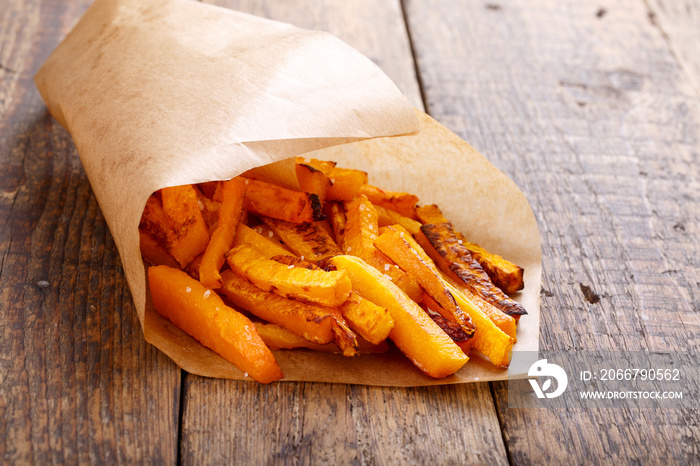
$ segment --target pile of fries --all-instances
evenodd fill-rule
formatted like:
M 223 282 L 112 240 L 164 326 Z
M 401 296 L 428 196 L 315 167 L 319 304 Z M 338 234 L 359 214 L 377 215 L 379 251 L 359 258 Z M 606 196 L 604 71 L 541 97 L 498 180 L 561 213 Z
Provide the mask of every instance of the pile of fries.
M 142 255 L 149 264 L 148 279 L 155 310 L 175 325 L 261 383 L 268 383 L 284 377 L 271 350 L 302 348 L 350 355 L 389 351 L 388 339 L 422 371 L 435 379 L 451 375 L 466 363 L 471 349 L 479 351 L 498 367 L 506 367 L 516 336 L 516 321 L 527 311 L 507 295 L 523 288 L 523 269 L 467 241 L 442 214 L 436 205 L 418 207 L 418 198 L 412 194 L 386 191 L 368 184 L 367 172 L 337 167 L 334 162 L 297 158 L 295 167 L 300 190 L 292 190 L 258 177 L 237 177 L 227 181 L 163 188 L 149 197 L 139 226 Z

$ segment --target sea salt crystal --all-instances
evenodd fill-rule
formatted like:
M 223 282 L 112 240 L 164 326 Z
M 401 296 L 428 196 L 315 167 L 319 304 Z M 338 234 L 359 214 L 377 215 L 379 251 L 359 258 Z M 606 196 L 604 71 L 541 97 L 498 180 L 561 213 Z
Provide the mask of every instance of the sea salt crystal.
M 347 252 L 350 252 L 351 251 L 351 247 L 348 247 L 347 250 Z
M 390 264 L 385 264 L 385 271 L 388 271 L 390 268 Z
M 273 237 L 274 233 L 271 231 L 268 232 L 268 237 L 271 238 Z
M 200 211 L 204 209 L 204 205 L 202 201 L 199 199 L 197 200 Z
M 335 179 L 331 179 L 331 182 L 334 183 L 335 183 Z
M 211 293 L 211 291 L 210 290 L 206 290 L 203 296 L 204 298 L 208 298 Z
M 290 265 L 286 268 L 291 269 L 295 266 L 294 265 Z
M 244 374 L 244 377 L 248 377 L 248 373 L 246 371 Z
M 187 287 L 186 290 L 187 293 L 190 293 L 191 292 L 191 288 L 189 287 Z
M 246 178 L 244 184 L 247 185 L 248 185 L 250 180 Z
M 384 277 L 391 281 L 392 281 L 392 277 L 388 276 L 390 275 L 384 274 Z
M 301 255 L 300 259 L 303 260 L 304 260 L 304 255 Z
M 458 244 L 463 244 L 463 242 L 460 238 L 460 240 L 458 240 Z

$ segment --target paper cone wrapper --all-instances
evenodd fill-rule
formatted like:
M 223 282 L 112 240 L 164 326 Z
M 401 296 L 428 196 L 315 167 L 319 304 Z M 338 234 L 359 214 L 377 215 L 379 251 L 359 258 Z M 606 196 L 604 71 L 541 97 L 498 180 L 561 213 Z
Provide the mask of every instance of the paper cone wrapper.
M 530 312 L 520 320 L 515 350 L 537 350 L 541 267 L 539 233 L 529 203 L 515 185 L 470 146 L 430 117 L 413 109 L 391 81 L 366 58 L 333 36 L 196 2 L 172 0 L 97 0 L 41 68 L 34 80 L 52 115 L 71 133 L 94 192 L 117 245 L 145 338 L 190 373 L 213 377 L 245 379 L 241 371 L 154 312 L 147 289 L 146 268 L 140 254 L 138 224 L 148 196 L 160 188 L 230 178 L 260 166 L 267 176 L 293 184 L 293 157 L 315 151 L 311 156 L 368 171 L 371 183 L 387 189 L 416 193 L 424 203 L 437 203 L 459 231 L 472 240 L 525 268 L 525 289 L 515 297 Z M 398 352 L 345 358 L 339 355 L 297 350 L 274 352 L 287 380 L 333 382 L 391 386 L 409 386 L 506 379 L 506 371 L 492 366 L 476 355 L 455 375 L 437 381 L 423 374 Z

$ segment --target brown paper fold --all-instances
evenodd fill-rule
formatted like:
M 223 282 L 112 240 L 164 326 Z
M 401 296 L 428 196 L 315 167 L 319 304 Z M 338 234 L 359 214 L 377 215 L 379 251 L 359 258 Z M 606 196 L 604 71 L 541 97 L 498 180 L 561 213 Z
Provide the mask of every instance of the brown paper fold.
M 520 320 L 516 350 L 537 350 L 541 264 L 538 227 L 525 197 L 512 182 L 461 139 L 423 113 L 415 112 L 390 80 L 366 58 L 332 36 L 204 4 L 179 0 L 97 0 L 39 71 L 35 82 L 52 115 L 71 133 L 93 189 L 117 245 L 146 340 L 158 347 L 188 372 L 211 377 L 245 378 L 239 370 L 158 315 L 147 298 L 145 267 L 139 252 L 138 223 L 148 195 L 162 187 L 229 178 L 259 166 L 271 177 L 286 179 L 292 168 L 290 157 L 315 151 L 314 157 L 338 161 L 342 165 L 367 170 L 373 183 L 386 188 L 414 192 L 426 203 L 437 203 L 467 237 L 525 267 L 525 289 L 516 297 L 531 313 Z M 474 356 L 456 375 L 436 381 L 422 374 L 397 352 L 351 358 L 302 350 L 274 352 L 287 380 L 318 381 L 403 386 L 504 379 L 507 374 Z

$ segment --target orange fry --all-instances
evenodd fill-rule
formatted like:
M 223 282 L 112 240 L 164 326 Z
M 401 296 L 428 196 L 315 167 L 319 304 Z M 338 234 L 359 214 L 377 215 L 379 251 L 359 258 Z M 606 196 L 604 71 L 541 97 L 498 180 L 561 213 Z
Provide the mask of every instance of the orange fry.
M 328 190 L 326 199 L 332 201 L 349 201 L 358 195 L 360 190 L 361 186 L 367 183 L 368 179 L 367 173 L 359 170 L 334 167 L 329 175 L 332 185 Z
M 415 278 L 427 293 L 445 309 L 449 314 L 445 316 L 460 324 L 465 332 L 469 334 L 474 333 L 474 327 L 469 318 L 459 307 L 451 293 L 446 287 L 439 271 L 432 261 L 415 242 L 408 232 L 396 224 L 395 226 L 386 227 L 385 231 L 375 241 L 375 245 L 401 268 Z
M 312 302 L 331 307 L 337 307 L 348 299 L 351 289 L 351 283 L 346 273 L 334 271 L 330 272 L 320 269 L 312 270 L 292 265 L 286 265 L 274 260 L 270 259 L 259 253 L 250 244 L 244 244 L 231 249 L 226 255 L 226 260 L 232 270 L 244 277 L 263 290 L 273 292 L 281 296 L 307 302 Z
M 361 188 L 359 193 L 364 195 L 374 204 L 399 213 L 404 216 L 412 219 L 416 219 L 415 208 L 416 204 L 419 200 L 417 196 L 407 193 L 387 191 L 374 186 L 365 184 Z
M 254 213 L 294 223 L 310 222 L 324 219 L 321 202 L 316 194 L 290 190 L 273 184 L 258 180 L 248 179 L 248 185 L 244 205 L 246 209 Z
M 219 217 L 217 226 L 205 251 L 199 269 L 199 278 L 203 285 L 209 288 L 216 289 L 221 288 L 221 278 L 219 272 L 224 262 L 224 254 L 231 249 L 242 213 L 243 200 L 245 196 L 246 186 L 244 179 L 238 177 L 222 183 L 222 201 L 219 211 Z
M 190 184 L 181 186 L 171 187 L 161 189 L 162 206 L 174 234 L 174 240 L 170 246 L 169 251 L 184 269 L 195 257 L 205 250 L 209 241 L 209 231 L 198 205 L 196 191 Z
M 347 301 L 339 308 L 349 327 L 371 343 L 378 344 L 387 338 L 394 325 L 394 320 L 385 308 L 377 305 L 355 293 L 351 293 Z
M 323 203 L 326 197 L 327 192 L 332 185 L 331 179 L 320 170 L 310 165 L 302 163 L 296 163 L 295 167 L 297 179 L 300 187 L 304 192 L 316 194 L 320 202 Z
M 301 258 L 314 263 L 326 258 L 341 254 L 341 250 L 327 231 L 316 222 L 296 224 L 266 217 L 262 217 L 263 222 L 277 235 L 291 251 Z
M 465 247 L 462 240 L 458 239 L 450 223 L 443 223 L 439 224 L 426 224 L 421 226 L 421 233 L 416 235 L 416 239 L 427 253 L 445 273 L 458 283 L 466 288 L 507 315 L 518 316 L 528 313 L 523 306 L 509 297 L 499 288 L 494 285 L 489 277 Z
M 281 379 L 283 375 L 274 357 L 263 341 L 250 320 L 225 304 L 219 296 L 182 271 L 165 266 L 150 267 L 148 273 L 149 285 L 155 310 L 160 314 L 171 321 L 174 325 L 198 340 L 205 346 L 213 350 L 259 382 L 266 383 Z
M 375 247 L 374 242 L 378 235 L 378 214 L 375 208 L 363 194 L 349 202 L 345 202 L 346 218 L 343 246 L 343 253 L 359 257 L 387 276 L 412 299 L 418 303 L 423 293 L 418 283 L 415 279 L 395 265 L 389 258 Z
M 524 288 L 523 274 L 524 272 L 522 268 L 496 254 L 491 253 L 477 244 L 469 242 L 466 239 L 460 232 L 455 232 L 457 238 L 487 274 L 494 284 L 504 292 L 508 294 L 514 293 Z M 416 212 L 419 219 L 423 224 L 434 224 L 449 223 L 451 227 L 452 225 L 443 215 L 438 206 L 434 204 L 417 208 Z M 411 231 L 412 234 L 416 235 L 416 231 Z
M 352 256 L 342 255 L 331 258 L 329 262 L 338 269 L 347 271 L 355 290 L 363 297 L 388 310 L 394 320 L 394 326 L 390 333 L 390 337 L 396 345 L 421 371 L 434 378 L 441 378 L 452 374 L 458 370 L 469 360 L 463 352 L 417 304 L 411 300 L 395 285 L 378 271 L 358 258 Z
M 306 303 L 281 297 L 274 293 L 262 290 L 231 270 L 226 270 L 221 274 L 223 285 L 221 291 L 232 303 L 264 320 L 284 327 L 308 340 L 321 344 L 329 343 L 335 340 L 334 328 L 336 317 L 333 309 L 313 303 Z

